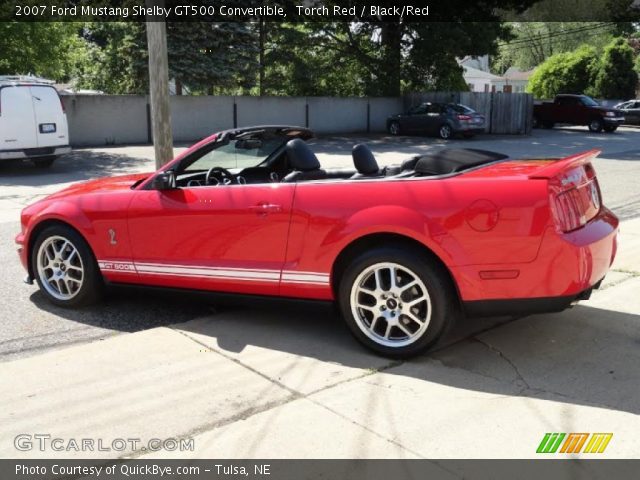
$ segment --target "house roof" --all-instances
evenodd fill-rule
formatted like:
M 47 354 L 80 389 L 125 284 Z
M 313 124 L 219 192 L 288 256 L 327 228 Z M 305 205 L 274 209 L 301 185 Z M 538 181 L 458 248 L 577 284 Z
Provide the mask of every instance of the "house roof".
M 475 68 L 464 65 L 462 65 L 464 72 L 463 76 L 466 78 L 482 78 L 488 80 L 500 80 L 503 78 L 488 72 L 483 71 Z
M 533 69 L 526 71 L 522 71 L 516 67 L 510 67 L 505 73 L 502 77 L 508 80 L 528 80 L 533 73 L 535 69 Z

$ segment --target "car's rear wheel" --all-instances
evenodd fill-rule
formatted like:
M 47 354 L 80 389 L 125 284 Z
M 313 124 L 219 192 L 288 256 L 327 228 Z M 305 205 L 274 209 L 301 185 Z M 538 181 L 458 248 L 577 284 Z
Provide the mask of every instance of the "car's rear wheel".
M 444 125 L 441 125 L 438 131 L 438 134 L 441 139 L 446 139 L 444 140 L 451 138 L 453 131 L 450 125 L 446 124 L 442 124 Z
M 411 249 L 389 248 L 380 248 L 360 255 L 346 268 L 339 285 L 339 303 L 343 317 L 354 336 L 368 348 L 386 356 L 402 358 L 418 354 L 433 345 L 454 321 L 458 314 L 455 292 L 447 275 L 443 268 L 419 252 Z
M 401 131 L 400 125 L 399 122 L 391 122 L 389 126 L 389 132 L 390 134 L 395 136 L 400 135 Z
M 75 307 L 93 303 L 99 299 L 102 293 L 103 281 L 96 261 L 86 241 L 75 231 L 69 227 L 62 225 L 54 225 L 44 229 L 35 240 L 31 253 L 31 267 L 39 287 L 48 300 L 57 305 L 67 307 Z
M 604 126 L 604 131 L 608 133 L 612 133 L 616 131 L 618 126 L 616 125 L 606 125 L 608 126 Z
M 54 162 L 56 157 L 54 156 L 47 156 L 45 157 L 33 158 L 32 161 L 37 168 L 47 168 L 51 167 Z
M 589 122 L 588 127 L 589 131 L 596 133 L 600 132 L 602 131 L 604 126 L 603 121 L 599 118 L 594 118 Z

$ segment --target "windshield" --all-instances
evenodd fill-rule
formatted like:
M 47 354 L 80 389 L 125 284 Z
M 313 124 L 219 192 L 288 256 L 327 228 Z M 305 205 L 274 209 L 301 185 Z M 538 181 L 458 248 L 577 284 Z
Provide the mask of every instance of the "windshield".
M 268 138 L 264 135 L 261 134 L 257 135 L 245 136 L 231 140 L 227 143 L 222 144 L 198 158 L 185 169 L 185 171 L 199 171 L 208 170 L 213 167 L 221 167 L 227 169 L 242 169 L 259 165 L 264 161 L 284 143 L 289 138 L 281 136 L 273 136 Z
M 594 100 L 590 97 L 586 96 L 582 96 L 581 99 L 583 105 L 588 106 L 599 106 L 599 103 Z

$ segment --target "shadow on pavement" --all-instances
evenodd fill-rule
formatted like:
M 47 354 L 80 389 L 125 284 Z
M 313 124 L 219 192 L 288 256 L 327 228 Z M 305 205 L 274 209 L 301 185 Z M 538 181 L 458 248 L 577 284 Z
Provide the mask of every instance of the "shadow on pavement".
M 142 294 L 136 289 L 112 288 L 106 292 L 104 300 L 98 304 L 86 307 L 73 309 L 59 307 L 50 303 L 38 289 L 30 297 L 31 302 L 39 309 L 59 317 L 89 326 L 129 333 L 183 322 L 206 315 L 210 315 L 213 311 L 209 304 L 200 300 L 170 292 L 146 291 Z
M 313 309 L 287 310 L 286 314 L 276 309 L 252 310 L 248 309 L 226 312 L 180 325 L 179 330 L 207 337 L 206 343 L 214 349 L 242 360 L 244 351 L 253 347 L 364 369 L 382 369 L 388 374 L 402 375 L 463 389 L 483 391 L 500 395 L 521 395 L 630 412 L 640 414 L 638 387 L 640 383 L 640 316 L 586 307 L 578 306 L 563 313 L 525 317 L 514 321 L 493 319 L 467 319 L 457 333 L 429 354 L 404 362 L 386 361 L 363 350 L 338 317 Z
M 46 170 L 34 168 L 29 162 L 15 161 L 4 163 L 0 166 L 0 186 L 32 186 L 51 185 L 81 181 L 99 177 L 112 176 L 131 173 L 136 170 L 140 170 L 147 166 L 148 171 L 154 171 L 153 161 L 145 158 L 138 158 L 126 155 L 100 150 L 90 150 L 75 150 L 68 154 L 59 158 L 54 162 L 53 166 Z

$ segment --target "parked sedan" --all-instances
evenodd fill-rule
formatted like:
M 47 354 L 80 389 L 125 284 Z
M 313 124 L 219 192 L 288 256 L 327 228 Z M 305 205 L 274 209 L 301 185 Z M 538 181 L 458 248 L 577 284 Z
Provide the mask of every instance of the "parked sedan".
M 205 138 L 156 172 L 99 179 L 73 185 L 23 209 L 20 231 L 16 238 L 20 259 L 27 272 L 27 282 L 36 281 L 44 297 L 58 306 L 75 307 L 98 300 L 104 283 L 165 287 L 233 294 L 318 300 L 337 303 L 349 329 L 361 343 L 381 354 L 399 357 L 417 354 L 435 343 L 461 314 L 482 315 L 560 311 L 599 287 L 616 253 L 618 220 L 603 204 L 592 160 L 599 151 L 584 152 L 560 159 L 513 160 L 503 154 L 473 149 L 441 149 L 380 169 L 372 152 L 363 143 L 352 148 L 354 169 L 324 169 L 306 141 L 312 134 L 306 127 L 264 126 L 225 131 Z
M 631 100 L 617 105 L 613 107 L 623 112 L 624 118 L 624 124 L 631 124 L 640 125 L 640 100 Z
M 485 117 L 465 105 L 449 103 L 450 104 L 427 102 L 412 108 L 405 114 L 397 114 L 387 118 L 387 130 L 393 135 L 416 133 L 421 134 L 434 134 L 443 139 L 448 139 L 458 133 L 466 137 L 471 137 L 476 134 L 484 132 L 485 126 Z

